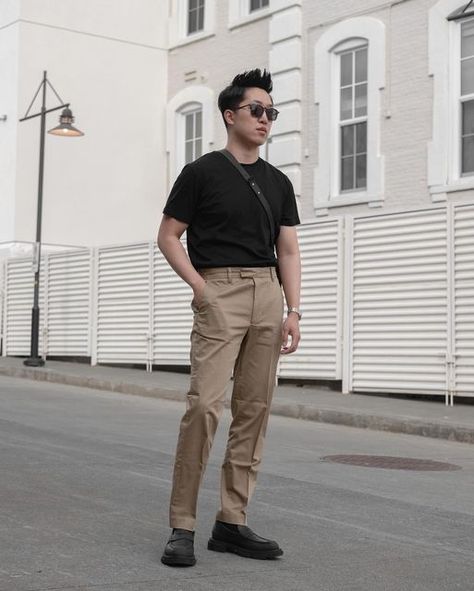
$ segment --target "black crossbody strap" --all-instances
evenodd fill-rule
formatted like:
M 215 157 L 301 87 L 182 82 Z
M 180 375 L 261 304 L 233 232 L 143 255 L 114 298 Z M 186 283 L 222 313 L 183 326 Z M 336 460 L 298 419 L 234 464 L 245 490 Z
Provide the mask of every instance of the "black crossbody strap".
M 263 207 L 268 219 L 270 230 L 271 244 L 274 248 L 275 240 L 275 224 L 273 215 L 269 204 L 262 191 L 253 177 L 250 176 L 244 168 L 227 149 L 219 150 L 235 168 L 239 171 L 242 176 L 248 183 Z

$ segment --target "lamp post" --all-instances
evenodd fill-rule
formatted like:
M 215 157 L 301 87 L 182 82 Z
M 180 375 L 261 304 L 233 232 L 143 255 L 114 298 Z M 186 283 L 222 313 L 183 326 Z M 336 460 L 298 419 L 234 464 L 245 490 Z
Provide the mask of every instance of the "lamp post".
M 74 119 L 68 103 L 64 103 L 47 78 L 47 72 L 44 70 L 42 80 L 25 115 L 20 122 L 41 116 L 40 141 L 39 166 L 36 232 L 35 259 L 34 296 L 31 325 L 31 340 L 30 357 L 24 360 L 24 365 L 37 367 L 44 365 L 44 361 L 39 355 L 39 322 L 40 318 L 39 299 L 39 287 L 41 252 L 41 237 L 43 190 L 45 140 L 46 114 L 63 108 L 58 126 L 48 131 L 48 133 L 65 137 L 76 137 L 84 135 L 81 131 L 72 126 Z M 51 109 L 46 109 L 46 92 L 48 85 L 61 104 Z M 42 107 L 39 113 L 28 115 L 40 91 L 42 91 Z

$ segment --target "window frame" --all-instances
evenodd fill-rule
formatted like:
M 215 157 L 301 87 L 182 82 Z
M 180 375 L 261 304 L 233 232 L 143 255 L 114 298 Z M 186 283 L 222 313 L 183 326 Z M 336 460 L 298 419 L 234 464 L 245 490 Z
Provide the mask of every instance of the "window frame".
M 354 44 L 355 45 L 344 43 L 336 52 L 338 65 L 335 80 L 338 86 L 337 93 L 338 97 L 337 114 L 337 130 L 335 130 L 338 149 L 338 168 L 335 172 L 338 180 L 338 194 L 342 196 L 360 196 L 365 194 L 367 190 L 367 176 L 368 150 L 367 131 L 369 124 L 369 119 L 368 115 L 369 109 L 369 83 L 368 56 L 369 48 L 368 43 Z M 353 75 L 355 78 L 355 53 L 363 49 L 367 49 L 367 79 L 365 83 L 367 84 L 367 103 L 366 114 L 363 116 L 355 116 L 348 120 L 341 120 L 341 92 L 342 88 L 341 81 L 341 72 L 342 56 L 351 53 L 353 57 Z M 366 123 L 366 182 L 364 187 L 356 187 L 349 189 L 343 189 L 342 184 L 342 128 L 347 126 L 356 127 L 360 123 Z M 356 85 L 354 77 L 351 87 L 354 89 L 353 104 L 355 107 L 355 89 Z M 354 152 L 354 175 L 356 168 L 357 160 L 356 156 L 357 152 Z
M 186 19 L 186 36 L 189 37 L 203 33 L 205 29 L 206 4 L 206 0 L 196 0 L 197 4 L 196 8 L 190 8 L 190 4 L 191 0 L 187 0 Z M 202 28 L 197 28 L 192 31 L 189 30 L 190 26 L 190 12 L 196 12 L 196 21 L 199 26 L 199 15 L 201 8 L 203 13 L 202 24 Z
M 458 0 L 440 0 L 430 8 L 429 17 L 429 73 L 433 80 L 433 104 L 432 139 L 428 143 L 428 188 L 433 202 L 445 202 L 451 193 L 474 189 L 474 173 L 462 174 L 461 119 L 462 115 L 461 102 L 461 70 L 460 66 L 461 44 L 461 24 L 473 18 L 472 14 L 460 18 L 448 20 L 449 16 L 467 3 Z
M 255 12 L 257 12 L 266 8 L 269 8 L 269 4 L 270 4 L 269 0 L 258 0 L 258 1 L 260 4 L 260 6 L 252 9 L 252 0 L 248 0 L 249 6 L 249 14 L 251 14 Z M 264 2 L 266 2 L 265 6 L 261 4 Z
M 172 0 L 171 5 L 171 13 L 169 19 L 169 49 L 197 42 L 215 35 L 215 18 L 216 4 L 217 0 L 204 0 L 204 25 L 203 29 L 188 34 L 188 22 L 189 0 Z
M 168 163 L 168 189 L 169 191 L 185 164 L 185 148 L 184 144 L 185 132 L 185 119 L 184 115 L 198 108 L 202 108 L 202 155 L 211 150 L 214 144 L 215 112 L 215 95 L 213 90 L 205 86 L 194 85 L 183 88 L 170 99 L 166 108 L 166 148 Z
M 463 137 L 462 133 L 463 121 L 463 102 L 474 101 L 474 91 L 467 95 L 462 95 L 462 74 L 461 63 L 463 58 L 461 56 L 462 32 L 462 25 L 469 21 L 474 22 L 474 16 L 470 15 L 460 19 L 453 21 L 457 26 L 458 30 L 457 55 L 457 78 L 455 87 L 458 95 L 458 99 L 457 103 L 458 113 L 456 120 L 458 121 L 457 138 L 458 150 L 457 163 L 458 171 L 460 178 L 474 177 L 474 169 L 469 172 L 463 172 L 463 161 L 464 157 L 463 148 Z M 474 60 L 474 55 L 469 58 Z
M 381 130 L 383 116 L 381 94 L 385 86 L 385 23 L 374 17 L 354 17 L 339 22 L 331 26 L 321 35 L 314 48 L 314 100 L 317 112 L 318 132 L 316 136 L 318 157 L 313 170 L 313 205 L 316 216 L 328 215 L 330 208 L 366 204 L 370 207 L 381 207 L 385 201 L 384 156 L 381 152 Z M 368 112 L 367 145 L 368 149 L 367 168 L 367 189 L 342 194 L 339 189 L 339 151 L 340 137 L 333 131 L 337 128 L 339 104 L 339 86 L 337 82 L 340 77 L 339 53 L 345 50 L 368 45 Z
M 183 164 L 183 166 L 193 161 L 202 155 L 202 149 L 203 129 L 202 125 L 203 113 L 203 107 L 202 103 L 195 102 L 193 103 L 189 103 L 183 106 L 178 112 L 181 116 L 181 120 L 178 124 L 178 140 L 179 146 L 178 150 L 182 152 L 180 160 Z M 186 121 L 188 116 L 197 114 L 200 113 L 201 117 L 201 136 L 196 136 L 196 118 L 193 116 L 193 136 L 189 141 L 186 135 L 187 126 Z M 192 141 L 192 146 L 193 157 L 191 161 L 187 163 L 186 154 L 186 144 L 190 141 Z M 200 153 L 196 156 L 196 142 L 199 138 L 201 142 L 201 148 Z
M 264 19 L 271 15 L 276 10 L 272 5 L 272 1 L 270 0 L 268 5 L 254 10 L 250 10 L 250 0 L 228 0 L 228 28 L 231 29 L 251 23 L 261 19 Z

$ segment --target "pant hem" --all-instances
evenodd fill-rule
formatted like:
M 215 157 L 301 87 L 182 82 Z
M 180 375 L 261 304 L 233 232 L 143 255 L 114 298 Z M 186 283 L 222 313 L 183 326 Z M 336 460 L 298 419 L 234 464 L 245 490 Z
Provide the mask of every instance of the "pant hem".
M 226 523 L 238 525 L 246 525 L 247 523 L 246 517 L 240 514 L 230 513 L 232 512 L 219 511 L 216 516 L 216 521 L 220 521 Z
M 175 528 L 184 529 L 191 531 L 195 531 L 195 520 L 190 518 L 173 518 L 175 519 L 171 519 L 169 524 L 171 528 Z

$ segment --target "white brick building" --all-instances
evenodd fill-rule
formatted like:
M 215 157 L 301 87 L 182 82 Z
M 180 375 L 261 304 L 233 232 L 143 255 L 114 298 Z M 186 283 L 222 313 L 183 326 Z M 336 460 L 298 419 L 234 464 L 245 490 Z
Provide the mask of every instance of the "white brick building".
M 295 186 L 303 221 L 352 213 L 384 212 L 430 207 L 445 201 L 472 201 L 474 185 L 474 154 L 472 94 L 473 9 L 461 0 L 363 0 L 356 4 L 331 0 L 145 0 L 137 11 L 132 0 L 86 0 L 79 5 L 72 0 L 4 0 L 0 7 L 0 74 L 3 82 L 0 98 L 0 244 L 34 241 L 36 208 L 39 126 L 35 121 L 19 123 L 45 70 L 64 100 L 71 102 L 79 125 L 87 134 L 78 141 L 47 137 L 43 221 L 43 241 L 58 244 L 93 245 L 128 242 L 153 237 L 170 186 L 186 160 L 225 144 L 225 131 L 216 104 L 218 93 L 237 72 L 255 67 L 270 68 L 274 79 L 274 98 L 281 115 L 262 154 L 288 174 Z M 48 129 L 56 123 L 55 115 L 48 115 Z
M 255 0 L 171 1 L 167 142 L 170 183 L 184 163 L 185 126 L 179 123 L 190 113 L 203 109 L 202 136 L 198 137 L 200 153 L 221 147 L 226 137 L 215 103 L 218 93 L 236 72 L 254 67 L 269 67 L 274 77 L 274 99 L 281 113 L 264 154 L 290 176 L 294 184 L 304 220 L 350 213 L 386 212 L 430 207 L 445 201 L 472 201 L 474 185 L 474 114 L 470 110 L 474 80 L 470 64 L 474 62 L 474 8 L 459 0 L 400 0 L 383 2 L 370 0 L 354 3 L 330 0 Z M 186 20 L 186 13 L 199 12 L 201 20 Z M 457 10 L 459 19 L 449 20 Z M 460 122 L 464 108 L 464 127 Z
M 10 0 L 0 4 L 0 74 L 6 82 L 0 95 L 0 145 L 0 259 L 5 241 L 33 241 L 36 199 L 38 125 L 18 123 L 45 68 L 66 102 L 70 100 L 85 137 L 78 140 L 47 139 L 43 242 L 95 246 L 70 254 L 47 254 L 43 269 L 42 356 L 83 356 L 95 363 L 142 363 L 147 365 L 187 365 L 191 321 L 189 289 L 169 267 L 154 242 L 161 211 L 173 181 L 185 163 L 210 150 L 223 148 L 227 134 L 216 105 L 218 93 L 239 72 L 257 67 L 271 69 L 274 81 L 274 100 L 281 113 L 262 155 L 286 172 L 294 183 L 304 224 L 299 229 L 303 260 L 302 303 L 305 313 L 302 344 L 296 353 L 280 362 L 280 377 L 341 380 L 345 392 L 366 391 L 456 395 L 474 396 L 474 5 L 453 0 L 364 0 L 354 3 L 330 0 L 142 0 L 139 12 L 130 0 L 84 0 L 79 10 L 76 0 Z M 27 355 L 30 333 L 31 259 L 8 260 L 0 306 L 3 322 L 0 332 L 4 355 Z

